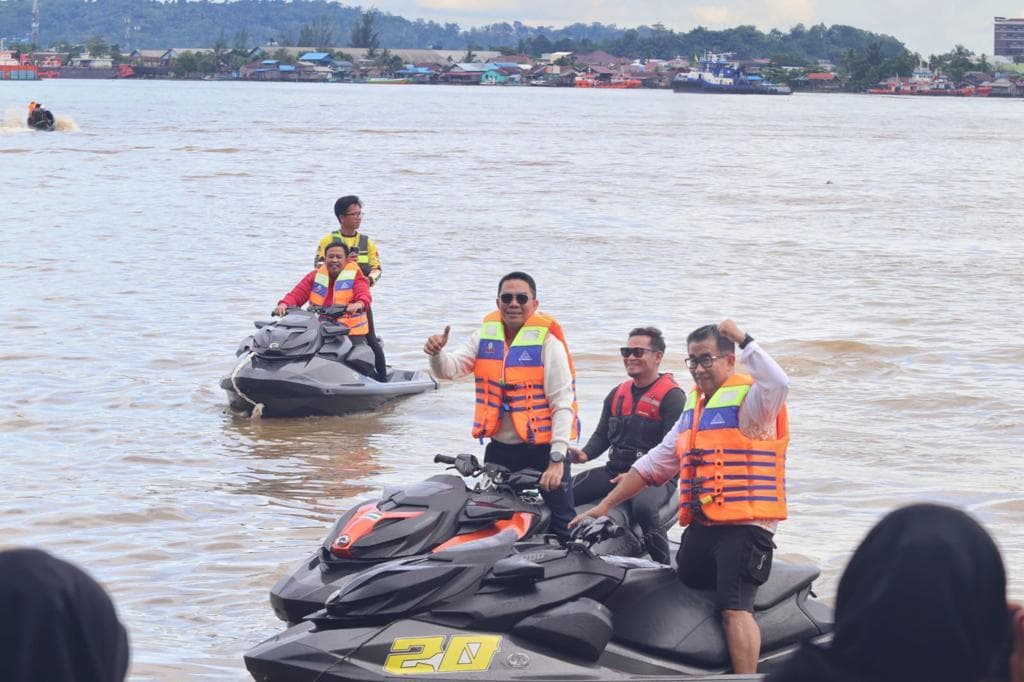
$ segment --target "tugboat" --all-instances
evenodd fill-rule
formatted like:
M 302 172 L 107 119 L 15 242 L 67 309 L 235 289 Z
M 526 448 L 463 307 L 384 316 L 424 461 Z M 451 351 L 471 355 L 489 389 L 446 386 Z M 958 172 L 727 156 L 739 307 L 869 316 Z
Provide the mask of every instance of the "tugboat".
M 764 95 L 790 95 L 792 91 L 788 86 L 769 83 L 757 76 L 747 75 L 738 62 L 733 60 L 731 53 L 717 54 L 706 52 L 699 62 L 699 68 L 686 73 L 680 73 L 672 81 L 673 92 L 682 93 L 759 94 Z

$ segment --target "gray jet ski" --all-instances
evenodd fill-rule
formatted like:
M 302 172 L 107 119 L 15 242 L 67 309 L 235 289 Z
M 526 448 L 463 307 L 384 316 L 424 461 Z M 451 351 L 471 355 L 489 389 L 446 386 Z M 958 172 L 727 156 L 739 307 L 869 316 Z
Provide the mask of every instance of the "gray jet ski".
M 242 413 L 259 409 L 265 417 L 288 417 L 324 415 L 330 416 L 372 410 L 393 399 L 438 388 L 436 381 L 426 372 L 388 368 L 387 381 L 381 382 L 375 379 L 373 350 L 366 344 L 354 344 L 348 337 L 348 328 L 331 319 L 344 313 L 344 305 L 329 308 L 305 310 L 291 307 L 281 319 L 255 322 L 258 331 L 244 340 L 236 352 L 239 362 L 230 375 L 221 380 L 220 385 L 227 391 L 231 408 Z

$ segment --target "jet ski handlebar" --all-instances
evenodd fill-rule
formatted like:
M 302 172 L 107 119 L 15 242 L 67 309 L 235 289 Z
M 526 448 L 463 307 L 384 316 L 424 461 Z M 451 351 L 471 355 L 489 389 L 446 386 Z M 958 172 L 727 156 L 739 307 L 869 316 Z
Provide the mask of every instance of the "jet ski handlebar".
M 529 490 L 534 490 L 538 488 L 542 472 L 532 469 L 524 469 L 514 472 L 503 466 L 492 463 L 480 463 L 476 456 L 468 453 L 463 453 L 454 457 L 438 454 L 434 458 L 434 462 L 449 465 L 464 477 L 481 477 L 476 489 L 482 491 L 509 488 L 517 492 Z
M 326 307 L 318 306 L 310 306 L 307 310 L 321 316 L 332 317 L 339 317 L 346 314 L 348 306 L 346 305 L 334 305 Z
M 289 306 L 285 307 L 284 312 L 281 316 L 294 313 L 303 313 L 314 314 L 324 316 L 341 316 L 347 313 L 347 305 L 334 305 L 326 307 L 320 306 L 308 306 L 308 309 L 301 306 Z M 271 316 L 275 316 L 275 311 L 271 311 Z
M 571 538 L 569 545 L 581 549 L 589 549 L 598 543 L 609 539 L 621 537 L 626 533 L 626 529 L 616 523 L 607 515 L 596 518 L 585 517 L 572 529 Z

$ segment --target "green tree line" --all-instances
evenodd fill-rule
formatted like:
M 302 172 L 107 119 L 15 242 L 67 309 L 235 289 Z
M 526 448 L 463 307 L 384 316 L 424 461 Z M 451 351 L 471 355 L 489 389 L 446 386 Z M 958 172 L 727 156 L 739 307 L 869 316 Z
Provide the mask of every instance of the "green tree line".
M 992 67 L 986 55 L 976 57 L 975 53 L 958 44 L 952 51 L 938 55 L 932 55 L 924 61 L 919 54 L 905 50 L 893 55 L 887 55 L 878 43 L 872 43 L 862 50 L 849 49 L 843 54 L 838 63 L 838 72 L 845 82 L 846 89 L 857 92 L 865 90 L 891 77 L 909 77 L 917 67 L 926 66 L 934 72 L 941 72 L 955 84 L 960 84 L 968 71 L 979 71 L 991 75 Z
M 775 61 L 799 64 L 825 58 L 834 62 L 849 50 L 863 50 L 875 43 L 888 59 L 900 53 L 904 46 L 895 38 L 841 25 L 795 26 L 788 31 L 761 31 L 750 25 L 715 31 L 701 26 L 688 31 L 675 31 L 660 24 L 626 29 L 598 23 L 578 23 L 557 29 L 506 21 L 464 30 L 458 24 L 409 19 L 372 9 L 367 11 L 324 0 L 234 0 L 227 2 L 194 1 L 112 0 L 85 3 L 80 0 L 45 0 L 41 4 L 40 48 L 60 44 L 80 44 L 97 36 L 124 51 L 137 48 L 187 48 L 212 47 L 219 37 L 244 32 L 250 47 L 271 43 L 317 47 L 365 47 L 497 50 L 538 55 L 546 52 L 601 50 L 632 58 L 654 58 L 691 57 L 705 50 L 736 53 L 738 57 L 771 57 Z M 14 40 L 27 38 L 31 21 L 32 0 L 5 0 L 0 3 L 0 35 Z

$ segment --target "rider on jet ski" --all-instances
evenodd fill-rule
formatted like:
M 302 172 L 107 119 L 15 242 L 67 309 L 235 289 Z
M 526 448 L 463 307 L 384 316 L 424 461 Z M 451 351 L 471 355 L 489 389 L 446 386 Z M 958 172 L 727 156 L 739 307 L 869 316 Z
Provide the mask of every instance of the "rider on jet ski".
M 757 590 L 770 576 L 774 544 L 773 536 L 779 521 L 787 517 L 785 486 L 785 455 L 789 438 L 788 419 L 785 404 L 790 382 L 779 365 L 731 320 L 727 321 L 698 328 L 689 335 L 687 364 L 696 385 L 689 392 L 682 416 L 659 444 L 642 457 L 619 480 L 616 488 L 597 505 L 572 521 L 573 526 L 585 516 L 596 518 L 641 492 L 647 485 L 661 485 L 677 474 L 680 478 L 680 525 L 687 526 L 677 556 L 678 575 L 684 584 L 699 589 L 715 589 L 734 673 L 755 673 L 762 636 L 752 612 Z M 740 357 L 752 375 L 736 374 L 736 344 L 740 347 Z
M 606 397 L 598 426 L 582 449 L 569 447 L 569 454 L 574 462 L 581 463 L 595 459 L 608 450 L 608 461 L 605 467 L 587 469 L 573 477 L 573 493 L 576 506 L 600 500 L 614 488 L 614 480 L 626 472 L 639 456 L 656 446 L 676 423 L 683 409 L 685 397 L 671 374 L 658 372 L 665 350 L 665 341 L 661 331 L 652 326 L 630 330 L 626 346 L 620 348 L 626 373 L 630 378 L 612 390 Z M 653 560 L 666 565 L 670 563 L 669 543 L 661 512 L 677 491 L 677 476 L 663 484 L 646 488 L 632 500 L 626 503 L 643 532 L 644 547 Z
M 334 214 L 338 222 L 338 229 L 327 234 L 319 242 L 314 260 L 314 267 L 318 267 L 323 260 L 326 246 L 336 241 L 342 241 L 349 249 L 349 260 L 357 263 L 372 288 L 380 280 L 382 272 L 379 251 L 375 241 L 360 231 L 361 223 L 364 213 L 361 201 L 357 195 L 346 195 L 337 199 L 334 205 Z M 387 374 L 386 361 L 376 329 L 372 306 L 367 312 L 370 330 L 366 338 L 374 353 L 377 372 L 382 376 Z
M 348 259 L 349 249 L 342 241 L 335 241 L 326 246 L 324 262 L 316 269 L 307 274 L 293 289 L 280 300 L 272 314 L 281 317 L 288 307 L 300 307 L 308 301 L 312 306 L 325 307 L 336 305 L 348 305 L 347 313 L 337 320 L 349 328 L 349 337 L 353 343 L 368 343 L 367 337 L 370 331 L 367 316 L 372 300 L 367 279 L 355 262 Z M 386 377 L 377 376 L 379 381 L 386 381 Z
M 52 127 L 53 123 L 53 115 L 38 102 L 33 101 L 28 104 L 28 110 L 27 125 L 31 128 Z
M 445 351 L 450 328 L 427 338 L 423 351 L 430 356 L 431 372 L 438 378 L 453 379 L 474 373 L 476 386 L 476 410 L 472 428 L 473 438 L 489 438 L 484 455 L 485 462 L 499 464 L 513 471 L 531 468 L 544 472 L 540 482 L 541 494 L 552 513 L 550 528 L 563 542 L 569 539 L 568 522 L 574 517 L 570 465 L 566 455 L 569 441 L 578 437 L 578 409 L 575 390 L 575 369 L 560 325 L 554 318 L 538 311 L 535 281 L 529 274 L 517 271 L 505 275 L 499 282 L 496 310 L 485 317 L 480 328 L 453 352 Z

